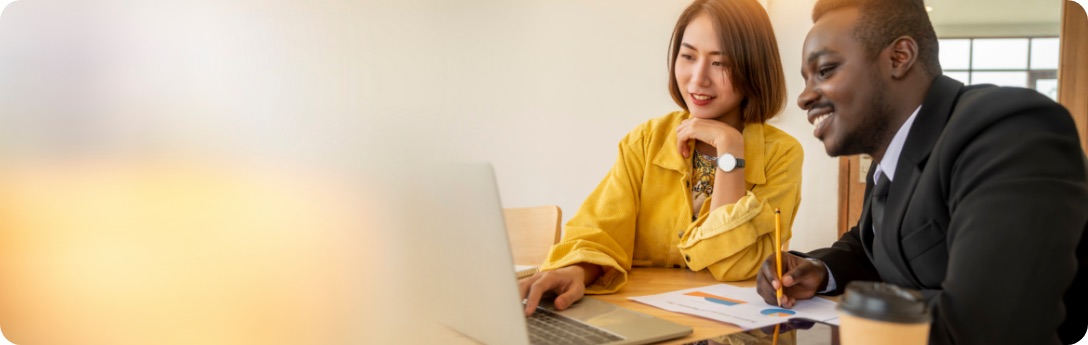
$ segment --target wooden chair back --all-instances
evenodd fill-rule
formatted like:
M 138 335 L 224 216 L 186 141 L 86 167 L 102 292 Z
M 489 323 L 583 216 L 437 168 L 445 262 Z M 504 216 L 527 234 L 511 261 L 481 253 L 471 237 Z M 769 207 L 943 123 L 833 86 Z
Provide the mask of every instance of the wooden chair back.
M 557 205 L 542 206 L 519 208 L 504 208 L 505 221 L 515 264 L 522 265 L 540 265 L 546 257 L 552 245 L 558 242 L 561 236 L 561 210 Z

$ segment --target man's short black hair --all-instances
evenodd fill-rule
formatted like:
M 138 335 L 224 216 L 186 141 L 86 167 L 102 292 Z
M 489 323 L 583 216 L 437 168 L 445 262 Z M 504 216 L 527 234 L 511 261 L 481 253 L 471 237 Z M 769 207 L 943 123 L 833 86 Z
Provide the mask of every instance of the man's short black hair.
M 938 53 L 938 45 L 937 38 L 922 0 L 820 0 L 815 4 L 812 15 L 813 23 L 827 13 L 839 9 L 855 7 L 859 10 L 859 18 L 854 33 L 855 38 L 863 45 L 870 59 L 874 58 L 898 37 L 911 36 L 919 46 L 918 59 L 925 67 L 924 71 L 932 78 L 942 74 Z

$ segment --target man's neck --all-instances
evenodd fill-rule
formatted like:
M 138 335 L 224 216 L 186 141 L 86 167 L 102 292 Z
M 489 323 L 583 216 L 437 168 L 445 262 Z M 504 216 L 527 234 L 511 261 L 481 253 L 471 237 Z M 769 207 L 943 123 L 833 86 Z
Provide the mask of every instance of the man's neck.
M 881 135 L 875 149 L 870 154 L 874 161 L 879 162 L 883 159 L 892 140 L 903 124 L 923 102 L 934 79 L 925 77 L 920 76 L 914 76 L 915 80 L 908 81 L 904 81 L 902 87 L 898 89 L 892 88 L 887 94 L 892 97 L 888 101 L 893 104 L 891 108 L 891 118 L 887 127 Z
M 893 117 L 881 135 L 875 150 L 870 155 L 875 162 L 880 162 L 886 154 L 892 140 L 902 125 L 910 115 L 910 111 L 905 112 L 898 110 L 896 110 Z

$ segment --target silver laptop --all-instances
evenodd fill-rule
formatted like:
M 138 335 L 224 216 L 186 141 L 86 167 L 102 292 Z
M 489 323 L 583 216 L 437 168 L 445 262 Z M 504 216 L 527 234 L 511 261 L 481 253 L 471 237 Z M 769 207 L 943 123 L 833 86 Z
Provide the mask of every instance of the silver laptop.
M 459 164 L 451 167 L 433 170 L 429 182 L 435 184 L 427 198 L 434 201 L 417 221 L 430 225 L 424 227 L 431 239 L 427 243 L 439 259 L 434 260 L 431 271 L 438 285 L 434 292 L 441 294 L 435 316 L 439 323 L 484 344 L 535 344 L 568 343 L 581 344 L 643 344 L 685 336 L 693 331 L 689 327 L 586 297 L 566 310 L 557 311 L 547 302 L 529 319 L 523 316 L 523 306 L 519 294 L 500 201 L 493 171 L 489 164 Z M 571 332 L 587 334 L 586 339 L 575 339 Z M 558 337 L 542 333 L 541 328 L 558 333 Z

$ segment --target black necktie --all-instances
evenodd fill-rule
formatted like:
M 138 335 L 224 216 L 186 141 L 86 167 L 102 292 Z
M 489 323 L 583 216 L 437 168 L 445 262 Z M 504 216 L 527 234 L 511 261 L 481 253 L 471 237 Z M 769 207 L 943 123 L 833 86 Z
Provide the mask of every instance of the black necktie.
M 882 173 L 872 193 L 871 208 L 871 213 L 874 235 L 878 234 L 881 231 L 883 231 L 882 225 L 884 218 L 884 210 L 891 182 L 887 177 L 887 174 Z

